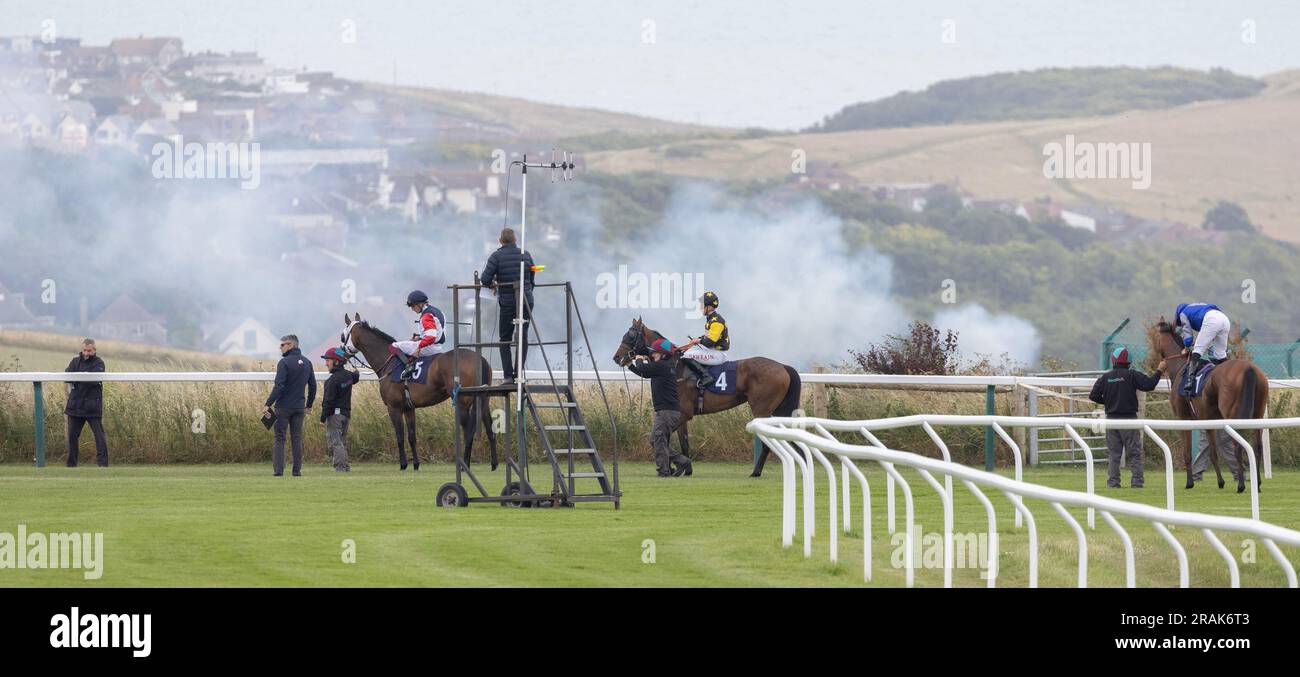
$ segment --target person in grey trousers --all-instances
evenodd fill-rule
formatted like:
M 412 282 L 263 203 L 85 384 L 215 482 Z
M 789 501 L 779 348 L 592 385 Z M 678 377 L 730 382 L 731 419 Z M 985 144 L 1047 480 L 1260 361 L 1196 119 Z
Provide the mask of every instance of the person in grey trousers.
M 302 429 L 305 412 L 312 407 L 316 394 L 316 383 L 313 368 L 309 360 L 301 354 L 297 335 L 282 336 L 280 346 L 282 357 L 278 364 L 273 388 L 265 403 L 265 411 L 274 411 L 276 418 L 274 426 L 275 438 L 273 460 L 274 476 L 283 476 L 285 461 L 284 449 L 286 430 L 292 439 L 293 466 L 292 471 L 293 476 L 301 476 L 302 446 Z
M 326 427 L 326 441 L 334 469 L 339 472 L 350 472 L 346 446 L 346 437 L 351 411 L 351 393 L 360 376 L 358 372 L 345 368 L 348 357 L 342 346 L 329 349 L 322 357 L 331 375 L 324 385 L 320 423 Z
M 1138 411 L 1138 391 L 1150 392 L 1158 386 L 1166 364 L 1162 360 L 1154 373 L 1149 376 L 1130 368 L 1130 361 L 1128 349 L 1120 347 L 1111 354 L 1113 368 L 1100 376 L 1094 384 L 1090 394 L 1090 400 L 1105 407 L 1106 419 L 1136 419 Z M 1131 488 L 1142 488 L 1144 484 L 1144 475 L 1142 439 L 1142 429 L 1111 429 L 1107 427 L 1106 438 L 1109 461 L 1107 486 L 1113 488 L 1121 487 L 1120 469 L 1122 456 L 1127 451 L 1131 474 Z
M 650 359 L 640 355 L 628 366 L 629 370 L 641 377 L 650 379 L 654 416 L 650 441 L 653 449 L 658 477 L 675 477 L 690 476 L 694 470 L 688 457 L 672 448 L 670 444 L 671 435 L 680 425 L 684 415 L 680 410 L 675 363 L 669 347 L 657 345 L 652 349 Z

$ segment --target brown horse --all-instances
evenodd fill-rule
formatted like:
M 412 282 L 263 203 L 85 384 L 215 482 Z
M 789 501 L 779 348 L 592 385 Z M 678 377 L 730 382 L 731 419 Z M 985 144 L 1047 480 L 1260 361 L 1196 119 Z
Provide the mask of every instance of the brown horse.
M 1171 325 L 1162 317 L 1149 332 L 1151 347 L 1168 363 L 1171 388 L 1171 406 L 1176 417 L 1185 420 L 1250 419 L 1263 418 L 1268 399 L 1269 389 L 1268 378 L 1259 367 L 1244 359 L 1228 359 L 1213 370 L 1200 396 L 1189 398 L 1180 394 L 1181 376 L 1189 361 L 1180 338 Z M 1219 464 L 1216 430 L 1208 429 L 1209 440 L 1208 449 L 1216 473 L 1219 489 L 1225 485 Z M 1192 468 L 1191 431 L 1181 431 L 1187 471 L 1186 489 L 1193 489 Z M 1255 429 L 1253 447 L 1255 458 L 1257 489 L 1262 486 L 1259 457 L 1262 447 L 1262 429 Z M 1241 445 L 1235 445 L 1238 471 L 1237 482 L 1238 494 L 1245 490 L 1245 473 L 1249 467 L 1244 464 Z
M 398 383 L 389 379 L 393 370 L 400 368 L 400 363 L 388 350 L 394 338 L 362 320 L 358 313 L 351 318 L 344 314 L 345 329 L 340 339 L 349 355 L 362 354 L 378 375 L 381 398 L 386 407 L 396 435 L 400 469 L 405 470 L 407 466 L 403 435 L 404 429 L 409 442 L 414 469 L 419 470 L 420 460 L 416 445 L 415 409 L 437 405 L 453 396 L 455 388 L 452 352 L 438 354 L 429 364 L 429 372 L 424 383 Z M 476 430 L 476 414 L 483 424 L 490 448 L 491 467 L 495 470 L 498 464 L 496 441 L 491 425 L 490 412 L 483 396 L 458 395 L 458 424 L 462 428 L 464 443 L 463 458 L 468 465 Z M 459 366 L 461 386 L 487 385 L 491 383 L 491 370 L 487 359 L 477 357 L 473 350 L 460 349 Z M 410 406 L 406 405 L 406 391 L 409 387 Z
M 763 356 L 737 360 L 735 392 L 731 395 L 722 395 L 710 392 L 704 393 L 702 415 L 730 409 L 748 401 L 754 418 L 773 416 L 790 416 L 800 404 L 801 382 L 797 370 Z M 624 336 L 613 358 L 619 366 L 625 367 L 638 355 L 648 355 L 650 345 L 664 337 L 637 318 Z M 688 422 L 695 414 L 697 390 L 693 379 L 679 379 L 678 394 L 683 419 L 677 430 L 683 454 L 689 456 Z M 765 447 L 761 456 L 757 459 L 751 477 L 760 477 L 770 450 Z

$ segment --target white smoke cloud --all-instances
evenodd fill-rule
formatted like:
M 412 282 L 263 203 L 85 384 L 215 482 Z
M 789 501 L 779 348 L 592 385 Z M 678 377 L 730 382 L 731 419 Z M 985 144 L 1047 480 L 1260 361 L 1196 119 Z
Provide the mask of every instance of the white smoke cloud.
M 952 330 L 958 332 L 958 343 L 963 363 L 968 364 L 976 360 L 976 354 L 989 356 L 997 360 L 1005 353 L 1015 362 L 1030 365 L 1037 364 L 1041 348 L 1041 339 L 1037 331 L 1027 320 L 1011 315 L 993 314 L 979 304 L 970 304 L 939 312 L 935 316 L 933 325 L 943 331 Z

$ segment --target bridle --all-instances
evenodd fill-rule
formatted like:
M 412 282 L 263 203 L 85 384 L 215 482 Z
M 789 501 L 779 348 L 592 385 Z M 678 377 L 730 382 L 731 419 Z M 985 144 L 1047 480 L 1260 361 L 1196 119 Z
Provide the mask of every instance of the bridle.
M 631 327 L 625 335 L 623 340 L 620 344 L 621 347 L 627 347 L 628 351 L 619 365 L 625 368 L 631 360 L 631 356 L 638 355 L 649 356 L 649 351 L 645 341 L 644 330 L 639 330 L 635 327 Z
M 355 345 L 351 336 L 353 327 L 357 324 L 368 326 L 364 321 L 350 321 L 341 334 L 339 338 L 348 361 L 359 369 L 363 368 L 371 371 L 382 379 L 388 367 L 393 361 L 395 356 L 390 355 L 387 361 L 377 370 L 368 364 Z

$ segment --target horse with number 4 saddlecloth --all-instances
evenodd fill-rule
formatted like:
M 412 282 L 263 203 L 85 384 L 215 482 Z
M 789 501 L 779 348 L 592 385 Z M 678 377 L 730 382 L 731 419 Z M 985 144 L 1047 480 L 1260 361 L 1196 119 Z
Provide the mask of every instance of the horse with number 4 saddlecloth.
M 344 314 L 345 328 L 340 338 L 350 358 L 360 352 L 379 377 L 380 393 L 396 435 L 400 468 L 404 470 L 408 467 L 404 443 L 409 442 L 414 469 L 419 470 L 420 461 L 416 445 L 415 409 L 436 405 L 456 395 L 458 399 L 458 424 L 462 429 L 464 442 L 463 459 L 468 465 L 477 428 L 476 419 L 483 424 L 490 449 L 491 466 L 494 471 L 498 465 L 498 453 L 489 410 L 485 397 L 455 393 L 456 384 L 451 351 L 433 356 L 419 382 L 400 382 L 388 377 L 402 366 L 389 350 L 394 338 L 363 320 L 356 314 L 351 318 Z M 461 348 L 459 361 L 460 383 L 462 387 L 491 384 L 491 369 L 487 360 L 476 355 L 474 351 Z
M 1269 395 L 1269 382 L 1266 374 L 1248 359 L 1227 359 L 1213 368 L 1200 394 L 1193 397 L 1182 396 L 1180 388 L 1188 360 L 1183 344 L 1172 325 L 1162 317 L 1148 331 L 1151 348 L 1168 364 L 1171 388 L 1171 405 L 1175 416 L 1182 420 L 1264 419 Z M 1208 451 L 1216 473 L 1219 489 L 1225 485 L 1218 458 L 1217 430 L 1208 428 Z M 1192 465 L 1191 431 L 1180 431 L 1187 471 L 1186 489 L 1194 488 Z M 1262 429 L 1255 429 L 1253 443 L 1257 488 L 1261 486 L 1262 474 L 1259 459 L 1262 448 Z M 1234 445 L 1238 470 L 1237 493 L 1245 491 L 1245 474 L 1249 466 L 1244 463 L 1241 445 Z
M 753 357 L 735 361 L 734 390 L 729 394 L 706 391 L 703 396 L 703 407 L 699 414 L 708 414 L 728 410 L 748 401 L 754 418 L 792 415 L 800 403 L 801 381 L 797 371 L 792 367 L 765 357 Z M 620 367 L 625 367 L 638 355 L 649 355 L 649 347 L 665 337 L 647 326 L 637 317 L 623 337 L 613 359 Z M 689 457 L 688 422 L 696 413 L 697 389 L 692 379 L 686 378 L 678 381 L 680 408 L 683 418 L 677 430 L 682 453 Z M 771 450 L 764 446 L 763 453 L 757 458 L 751 477 L 759 477 Z

